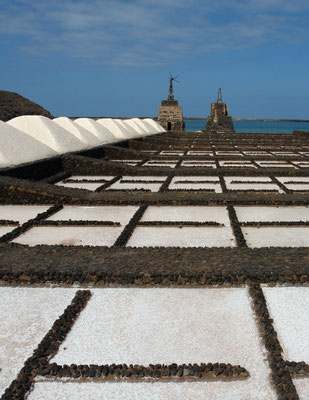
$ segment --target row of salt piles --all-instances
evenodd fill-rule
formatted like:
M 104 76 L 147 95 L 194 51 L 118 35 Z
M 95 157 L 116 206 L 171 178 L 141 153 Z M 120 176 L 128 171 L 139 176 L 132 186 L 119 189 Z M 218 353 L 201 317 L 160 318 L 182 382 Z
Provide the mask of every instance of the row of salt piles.
M 135 118 L 124 120 L 107 118 L 103 118 L 95 120 L 90 118 L 79 118 L 72 120 L 66 117 L 59 117 L 52 120 L 43 116 L 31 116 L 27 115 L 14 118 L 7 122 L 0 121 L 0 168 L 18 165 L 24 163 L 51 157 L 70 152 L 74 152 L 88 149 L 125 140 L 166 132 L 157 122 L 149 118 L 143 119 Z

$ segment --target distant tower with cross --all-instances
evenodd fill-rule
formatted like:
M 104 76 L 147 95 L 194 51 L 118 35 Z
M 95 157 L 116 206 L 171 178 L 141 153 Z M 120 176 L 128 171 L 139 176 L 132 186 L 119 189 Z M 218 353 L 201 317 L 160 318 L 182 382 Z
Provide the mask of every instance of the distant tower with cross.
M 158 117 L 158 122 L 165 130 L 170 131 L 185 131 L 185 125 L 183 119 L 183 114 L 182 107 L 178 105 L 178 101 L 174 97 L 173 85 L 173 81 L 178 82 L 178 76 L 175 77 L 170 74 L 169 77 L 169 91 L 168 95 L 167 100 L 162 100 L 161 105 L 159 108 Z
M 206 127 L 205 130 L 207 131 L 230 132 L 234 132 L 234 129 L 232 117 L 228 113 L 228 108 L 227 104 L 223 103 L 222 96 L 222 90 L 220 87 L 218 90 L 217 102 L 211 104 L 211 111 L 210 115 L 207 119 Z

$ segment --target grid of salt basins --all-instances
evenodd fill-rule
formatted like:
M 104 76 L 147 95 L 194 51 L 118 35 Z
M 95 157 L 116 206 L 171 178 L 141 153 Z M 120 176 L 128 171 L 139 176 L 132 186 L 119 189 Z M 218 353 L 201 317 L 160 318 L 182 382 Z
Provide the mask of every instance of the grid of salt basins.
M 43 368 L 35 371 L 31 390 L 25 398 L 32 400 L 47 399 L 149 399 L 164 400 L 210 398 L 216 400 L 243 399 L 266 400 L 279 398 L 272 377 L 277 372 L 268 356 L 277 357 L 279 351 L 264 344 L 273 334 L 265 324 L 265 312 L 258 309 L 262 301 L 269 313 L 268 323 L 274 328 L 281 347 L 280 356 L 286 365 L 297 365 L 298 373 L 292 374 L 292 382 L 301 400 L 307 400 L 309 391 L 308 374 L 299 371 L 309 365 L 309 286 L 294 285 L 292 280 L 288 286 L 258 286 L 258 296 L 245 282 L 237 286 L 175 287 L 88 287 L 80 292 L 74 287 L 0 286 L 2 323 L 0 327 L 0 396 L 16 378 L 27 360 L 34 364 L 33 350 L 46 347 L 49 340 L 50 351 Z M 144 211 L 134 225 L 126 244 L 126 248 L 177 247 L 184 249 L 202 248 L 239 250 L 239 231 L 248 249 L 309 247 L 309 205 L 272 205 L 262 201 L 249 205 L 241 205 L 237 201 L 221 204 L 212 196 L 208 205 L 173 205 L 140 203 L 136 205 L 66 205 L 24 231 L 9 243 L 29 247 L 41 245 L 75 246 L 99 246 L 114 247 L 142 207 Z M 160 175 L 126 174 L 115 180 L 116 175 L 73 175 L 55 184 L 62 187 L 98 191 L 103 185 L 103 190 L 120 192 L 145 190 L 156 194 L 160 191 L 179 193 L 197 191 L 207 196 L 239 195 L 238 200 L 246 193 L 279 197 L 289 193 L 306 193 L 309 186 L 309 177 L 294 175 L 306 166 L 305 161 L 287 161 L 287 157 L 305 158 L 309 153 L 290 150 L 285 152 L 245 150 L 202 150 L 189 147 L 181 151 L 162 147 L 158 150 L 143 149 L 140 159 L 110 159 L 134 167 L 144 159 L 143 154 L 152 154 L 152 158 L 141 166 L 148 170 L 151 166 L 165 168 Z M 2 237 L 48 210 L 52 205 L 2 205 L 0 209 L 0 233 Z M 74 122 L 67 119 L 58 119 L 58 126 L 72 126 L 85 135 L 94 124 L 93 136 L 101 122 L 84 119 Z M 141 126 L 135 121 L 109 121 L 104 126 L 117 126 L 122 133 L 126 126 Z M 177 169 L 205 168 L 207 175 L 181 174 Z M 257 175 L 264 168 L 284 169 L 286 175 L 273 173 Z M 67 333 L 55 339 L 61 321 L 68 329 Z M 257 157 L 283 157 L 281 161 L 266 162 Z M 65 320 L 65 311 L 71 303 L 70 315 L 76 313 L 76 318 Z M 238 169 L 253 169 L 243 175 L 233 173 Z M 210 157 L 233 157 L 229 159 L 210 161 Z M 254 160 L 240 160 L 248 156 Z M 224 169 L 231 172 L 225 176 Z

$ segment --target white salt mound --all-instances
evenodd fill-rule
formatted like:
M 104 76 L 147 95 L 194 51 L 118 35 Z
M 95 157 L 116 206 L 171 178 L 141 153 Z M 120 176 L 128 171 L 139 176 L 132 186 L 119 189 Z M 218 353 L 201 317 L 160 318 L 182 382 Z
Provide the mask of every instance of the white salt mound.
M 144 119 L 144 121 L 145 121 L 151 125 L 160 133 L 165 132 L 165 130 L 158 122 L 153 120 L 154 119 L 148 118 Z
M 58 155 L 53 149 L 25 133 L 2 121 L 0 121 L 0 167 L 16 165 L 41 159 Z
M 155 134 L 159 133 L 157 129 L 147 121 L 144 119 L 142 120 L 141 121 L 146 129 L 147 129 L 148 133 Z
M 48 118 L 43 116 L 37 116 L 28 115 L 17 117 L 7 122 L 10 125 L 26 133 L 41 142 L 50 147 L 57 152 L 61 154 L 63 153 L 77 151 L 81 150 L 85 148 L 85 144 L 78 139 L 68 131 L 57 124 Z
M 140 134 L 136 131 L 135 127 L 132 127 L 132 126 L 125 123 L 125 120 L 122 120 L 118 119 L 114 121 L 116 121 L 117 125 L 121 126 L 127 133 L 129 136 L 127 137 L 133 138 L 140 137 Z
M 138 126 L 132 119 L 126 119 L 128 120 L 123 120 L 123 123 L 125 127 L 130 130 L 132 134 L 134 134 L 135 137 L 139 137 L 144 136 L 146 135 L 143 129 Z
M 79 118 L 74 121 L 74 122 L 80 126 L 81 126 L 89 131 L 101 140 L 101 144 L 111 143 L 119 141 L 119 138 L 118 138 L 108 129 L 101 124 L 90 118 Z
M 87 145 L 88 145 L 87 148 L 93 147 L 97 146 L 101 144 L 101 141 L 94 135 L 89 131 L 81 126 L 77 124 L 69 118 L 65 117 L 60 117 L 53 119 L 53 122 L 57 123 L 58 125 L 67 130 L 77 138 Z
M 128 131 L 124 129 L 125 128 L 115 122 L 116 121 L 110 118 L 102 118 L 95 121 L 100 124 L 104 127 L 111 131 L 115 137 L 116 137 L 120 139 L 127 139 L 131 137 L 131 133 Z

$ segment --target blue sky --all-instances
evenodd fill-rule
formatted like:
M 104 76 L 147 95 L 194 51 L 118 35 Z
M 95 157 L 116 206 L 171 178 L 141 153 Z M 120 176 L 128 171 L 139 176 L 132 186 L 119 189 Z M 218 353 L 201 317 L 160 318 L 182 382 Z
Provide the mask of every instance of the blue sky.
M 180 75 L 180 83 L 175 85 L 175 95 L 183 109 L 185 116 L 208 116 L 211 102 L 216 99 L 217 87 L 222 87 L 224 100 L 228 103 L 231 116 L 236 117 L 294 118 L 309 119 L 309 0 L 90 0 L 86 1 L 61 0 L 0 0 L 0 89 L 17 92 L 42 105 L 55 115 L 82 116 L 155 116 L 161 100 L 167 97 L 169 72 Z

